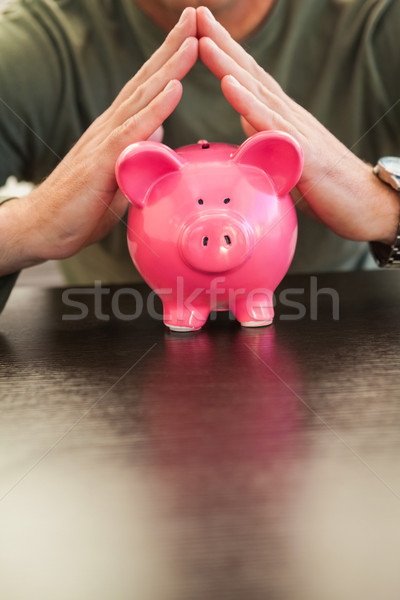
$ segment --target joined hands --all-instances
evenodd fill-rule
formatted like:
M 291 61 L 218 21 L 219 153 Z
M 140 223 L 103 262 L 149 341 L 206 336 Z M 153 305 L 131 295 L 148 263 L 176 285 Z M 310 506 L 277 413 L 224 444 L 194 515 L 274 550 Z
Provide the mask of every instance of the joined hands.
M 400 211 L 398 194 L 380 183 L 372 173 L 372 168 L 349 150 L 307 111 L 286 95 L 279 85 L 214 18 L 208 8 L 189 8 L 184 10 L 179 21 L 170 32 L 162 45 L 123 88 L 108 109 L 95 120 L 48 178 L 24 198 L 6 203 L 2 208 L 3 223 L 7 222 L 7 235 L 0 251 L 0 274 L 4 274 L 51 259 L 66 258 L 104 237 L 122 217 L 127 208 L 127 201 L 118 189 L 114 172 L 116 160 L 123 149 L 130 144 L 150 137 L 161 140 L 163 121 L 174 111 L 182 95 L 181 81 L 199 58 L 221 82 L 222 92 L 239 115 L 246 135 L 262 130 L 277 129 L 291 134 L 302 146 L 304 154 L 304 171 L 293 196 L 296 204 L 338 234 L 351 240 L 391 243 L 396 234 Z

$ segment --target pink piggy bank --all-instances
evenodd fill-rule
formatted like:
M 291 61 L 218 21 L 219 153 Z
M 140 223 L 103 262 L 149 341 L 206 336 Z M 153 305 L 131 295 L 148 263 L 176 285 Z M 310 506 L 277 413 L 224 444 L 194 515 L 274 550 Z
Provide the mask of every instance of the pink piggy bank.
M 200 142 L 174 150 L 160 143 L 148 141 L 134 143 L 122 152 L 115 167 L 118 186 L 131 203 L 128 220 L 128 247 L 134 263 L 144 279 L 162 299 L 164 323 L 172 330 L 183 331 L 197 330 L 205 323 L 211 310 L 231 310 L 239 322 L 245 327 L 266 326 L 274 320 L 273 293 L 289 268 L 297 242 L 297 216 L 289 192 L 298 182 L 303 166 L 302 148 L 290 135 L 281 132 L 267 131 L 258 133 L 247 139 L 240 147 L 219 143 Z

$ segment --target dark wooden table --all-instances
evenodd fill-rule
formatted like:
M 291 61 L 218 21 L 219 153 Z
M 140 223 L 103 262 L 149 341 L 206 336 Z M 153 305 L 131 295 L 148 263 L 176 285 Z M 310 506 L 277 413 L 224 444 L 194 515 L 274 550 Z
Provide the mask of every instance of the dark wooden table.
M 368 272 L 286 278 L 280 288 L 274 326 L 247 331 L 221 313 L 198 334 L 172 334 L 140 307 L 147 304 L 148 289 L 101 288 L 96 291 L 24 288 L 15 289 L 0 319 L 0 599 L 5 600 L 251 600 L 255 599 L 326 600 L 399 600 L 400 584 L 400 272 Z M 161 307 L 148 303 L 150 313 Z

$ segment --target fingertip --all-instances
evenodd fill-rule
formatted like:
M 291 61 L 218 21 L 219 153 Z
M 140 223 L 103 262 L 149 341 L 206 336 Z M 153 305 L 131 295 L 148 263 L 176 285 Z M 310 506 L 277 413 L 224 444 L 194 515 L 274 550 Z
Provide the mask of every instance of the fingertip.
M 199 6 L 196 11 L 198 15 L 204 16 L 204 18 L 208 21 L 212 23 L 216 21 L 216 20 L 213 14 L 209 8 L 205 6 Z
M 205 47 L 207 47 L 216 46 L 215 42 L 208 36 L 204 36 L 199 39 L 198 40 L 199 45 Z
M 203 61 L 203 57 L 205 59 L 215 50 L 216 46 L 215 42 L 210 38 L 206 36 L 199 38 L 198 42 L 199 54 L 200 57 Z
M 181 14 L 179 19 L 172 31 L 180 30 L 180 35 L 183 32 L 190 35 L 197 36 L 197 25 L 196 12 L 195 8 L 191 7 L 186 7 Z
M 193 6 L 189 6 L 185 8 L 182 13 L 187 18 L 194 17 L 196 14 L 196 8 L 192 7 Z
M 199 42 L 198 38 L 194 36 L 188 36 L 184 41 L 182 44 L 181 48 L 185 48 L 191 46 L 197 47 L 197 46 Z
M 178 91 L 182 92 L 182 85 L 180 81 L 176 79 L 171 79 L 165 87 L 163 91 L 165 92 L 163 93 L 170 93 L 174 92 L 175 93 Z
M 200 38 L 209 34 L 214 23 L 216 23 L 216 20 L 211 12 L 206 6 L 201 6 L 196 9 L 197 23 L 197 33 L 199 38 Z
M 181 82 L 177 79 L 173 79 L 166 85 L 163 91 L 165 108 L 166 106 L 171 113 L 179 103 L 181 99 L 183 92 L 183 87 Z
M 180 49 L 184 63 L 188 65 L 188 69 L 194 65 L 197 60 L 199 56 L 199 52 L 198 39 L 195 37 L 188 37 L 183 43 Z
M 199 40 L 195 37 L 191 36 L 185 39 L 180 48 L 179 51 L 188 54 L 193 54 L 193 57 L 197 60 L 199 50 L 198 45 Z
M 240 83 L 233 75 L 229 74 L 222 78 L 221 83 L 225 85 L 229 85 L 234 87 L 237 88 L 241 88 L 243 87 Z
M 182 12 L 179 19 L 178 24 L 179 25 L 184 25 L 191 20 L 194 20 L 196 17 L 196 9 L 193 7 L 186 7 Z
M 227 100 L 238 113 L 242 115 L 247 111 L 250 100 L 249 92 L 246 87 L 239 82 L 233 75 L 229 74 L 221 78 L 221 90 Z
M 245 89 L 243 85 L 238 81 L 233 75 L 229 74 L 221 77 L 221 88 L 223 93 L 226 97 L 230 101 L 237 98 L 242 96 Z

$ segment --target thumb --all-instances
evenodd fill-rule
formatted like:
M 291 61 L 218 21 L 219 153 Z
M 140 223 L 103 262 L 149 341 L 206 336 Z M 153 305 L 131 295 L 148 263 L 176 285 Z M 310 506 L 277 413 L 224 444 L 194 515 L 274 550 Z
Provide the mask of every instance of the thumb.
M 162 125 L 160 125 L 152 134 L 148 139 L 149 141 L 162 142 L 164 135 L 164 129 Z
M 100 240 L 112 230 L 119 221 L 123 220 L 125 214 L 128 208 L 129 202 L 118 188 L 110 205 L 105 209 L 103 214 L 93 231 L 85 243 L 86 246 Z
M 111 224 L 114 220 L 115 223 L 122 219 L 128 208 L 129 204 L 128 200 L 121 191 L 118 188 L 109 207 L 109 213 L 108 218 L 109 217 Z
M 323 225 L 323 222 L 317 215 L 307 202 L 306 198 L 302 195 L 299 189 L 296 187 L 291 190 L 290 194 L 296 208 L 298 209 L 308 217 L 317 222 Z

